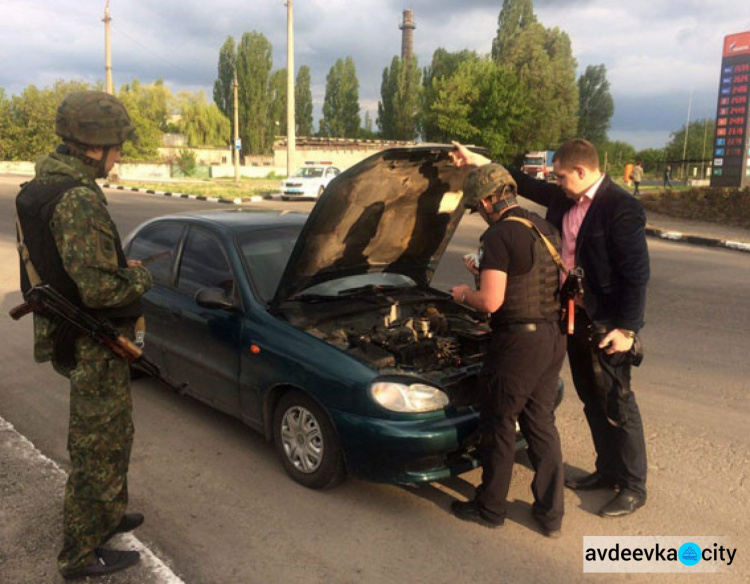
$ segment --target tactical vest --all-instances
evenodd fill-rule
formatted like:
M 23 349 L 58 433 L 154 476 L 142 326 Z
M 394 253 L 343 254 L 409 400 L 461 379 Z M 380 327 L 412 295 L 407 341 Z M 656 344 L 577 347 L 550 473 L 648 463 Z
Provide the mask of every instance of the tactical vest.
M 492 326 L 499 326 L 518 323 L 526 323 L 546 321 L 557 321 L 560 317 L 560 305 L 558 297 L 559 277 L 558 269 L 548 250 L 535 230 L 527 229 L 534 239 L 532 268 L 523 275 L 508 275 L 504 302 L 500 309 L 492 315 Z M 544 225 L 540 224 L 534 215 L 523 211 L 520 215 L 533 222 L 544 232 Z M 560 244 L 559 237 L 555 234 L 544 233 L 559 250 Z
M 57 204 L 65 193 L 72 188 L 85 185 L 79 181 L 71 179 L 49 184 L 41 184 L 35 179 L 24 185 L 16 199 L 16 210 L 23 234 L 24 243 L 28 251 L 30 260 L 42 282 L 51 286 L 77 306 L 96 316 L 113 319 L 126 318 L 138 318 L 142 313 L 140 300 L 121 307 L 98 309 L 94 310 L 84 304 L 77 287 L 66 271 L 59 253 L 54 236 L 49 226 Z M 122 268 L 127 268 L 127 261 L 123 252 L 119 235 L 115 228 L 114 235 L 118 265 Z M 25 294 L 32 285 L 22 261 L 21 264 L 21 290 Z

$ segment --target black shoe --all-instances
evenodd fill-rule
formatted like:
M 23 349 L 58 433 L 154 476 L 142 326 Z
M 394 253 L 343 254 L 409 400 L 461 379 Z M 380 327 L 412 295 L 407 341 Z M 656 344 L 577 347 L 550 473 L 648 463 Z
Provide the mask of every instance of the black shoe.
M 616 486 L 615 482 L 610 479 L 604 477 L 597 472 L 595 472 L 577 479 L 567 478 L 565 480 L 565 487 L 574 490 L 594 490 L 606 488 L 613 488 Z
M 140 513 L 125 513 L 112 535 L 116 534 L 129 532 L 139 527 L 144 521 L 144 515 Z
M 603 517 L 619 517 L 628 515 L 633 513 L 638 509 L 644 506 L 646 502 L 646 496 L 642 497 L 626 491 L 621 491 L 617 496 L 608 503 L 600 510 L 599 515 Z
M 497 522 L 489 519 L 483 515 L 479 503 L 475 500 L 466 502 L 456 501 L 451 502 L 451 510 L 454 515 L 460 519 L 467 521 L 472 521 L 488 528 L 497 528 L 502 526 L 504 521 Z
M 560 529 L 551 529 L 542 527 L 542 534 L 551 539 L 559 539 L 562 537 L 562 533 Z
M 136 551 L 129 551 L 111 550 L 103 548 L 98 548 L 95 550 L 96 558 L 95 562 L 62 576 L 67 580 L 72 580 L 104 575 L 125 569 L 137 563 L 140 558 L 140 554 Z

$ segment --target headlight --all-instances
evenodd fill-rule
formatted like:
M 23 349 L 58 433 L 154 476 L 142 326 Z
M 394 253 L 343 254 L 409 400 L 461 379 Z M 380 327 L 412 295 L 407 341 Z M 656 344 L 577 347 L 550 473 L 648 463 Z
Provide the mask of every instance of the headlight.
M 448 396 L 442 391 L 436 387 L 420 383 L 416 383 L 407 385 L 395 382 L 382 381 L 373 383 L 370 387 L 370 392 L 374 400 L 383 407 L 391 411 L 414 413 L 435 411 L 444 408 L 449 402 Z

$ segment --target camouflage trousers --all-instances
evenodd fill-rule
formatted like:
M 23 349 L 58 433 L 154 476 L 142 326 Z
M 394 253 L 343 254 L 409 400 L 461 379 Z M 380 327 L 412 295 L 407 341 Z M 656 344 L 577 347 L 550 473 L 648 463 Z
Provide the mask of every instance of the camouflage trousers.
M 128 499 L 127 475 L 133 439 L 132 404 L 129 365 L 104 350 L 99 358 L 79 359 L 70 376 L 70 414 L 68 444 L 71 467 L 64 498 L 64 543 L 58 558 L 58 570 L 63 575 L 95 562 L 94 550 L 104 544 L 114 531 L 125 513 Z

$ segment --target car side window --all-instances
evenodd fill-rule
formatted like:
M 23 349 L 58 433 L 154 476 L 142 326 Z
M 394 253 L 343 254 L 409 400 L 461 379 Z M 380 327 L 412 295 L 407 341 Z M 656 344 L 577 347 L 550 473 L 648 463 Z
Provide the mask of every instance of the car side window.
M 234 276 L 220 243 L 215 237 L 199 229 L 191 228 L 183 250 L 177 288 L 181 292 L 193 296 L 200 289 L 206 287 L 219 287 L 223 289 L 228 297 L 232 296 L 234 288 Z
M 128 249 L 128 258 L 142 261 L 150 272 L 156 285 L 171 286 L 174 259 L 183 233 L 183 226 L 175 223 L 158 223 L 160 224 L 145 227 L 131 242 Z

